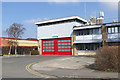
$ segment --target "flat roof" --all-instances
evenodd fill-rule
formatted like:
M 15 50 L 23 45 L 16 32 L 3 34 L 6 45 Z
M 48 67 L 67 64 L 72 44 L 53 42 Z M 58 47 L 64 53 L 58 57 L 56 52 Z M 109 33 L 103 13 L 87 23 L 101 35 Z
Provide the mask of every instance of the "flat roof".
M 88 21 L 87 20 L 82 18 L 78 16 L 73 16 L 69 17 L 66 17 L 57 19 L 53 19 L 44 21 L 36 22 L 34 23 L 37 25 L 43 24 L 56 22 L 69 20 L 76 19 L 77 19 L 84 22 L 84 23 L 88 23 Z
M 108 26 L 119 26 L 120 24 L 120 22 L 115 22 L 113 23 L 106 23 L 103 25 Z
M 36 40 L 24 39 L 17 38 L 17 40 L 23 40 L 34 41 L 39 41 L 37 40 Z M 5 39 L 13 39 L 14 41 L 15 38 L 4 37 L 0 37 L 1 40 L 2 38 Z

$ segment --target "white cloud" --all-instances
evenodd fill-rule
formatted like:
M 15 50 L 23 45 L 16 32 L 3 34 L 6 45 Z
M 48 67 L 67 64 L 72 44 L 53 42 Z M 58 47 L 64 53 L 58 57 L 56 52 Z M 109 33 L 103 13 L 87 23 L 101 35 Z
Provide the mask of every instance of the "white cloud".
M 25 20 L 22 22 L 27 23 L 34 23 L 40 21 L 49 20 L 49 18 L 45 18 L 41 19 L 42 18 L 38 18 L 36 19 Z
M 118 2 L 105 2 L 100 4 L 104 5 L 104 9 L 105 8 L 109 10 L 118 10 Z

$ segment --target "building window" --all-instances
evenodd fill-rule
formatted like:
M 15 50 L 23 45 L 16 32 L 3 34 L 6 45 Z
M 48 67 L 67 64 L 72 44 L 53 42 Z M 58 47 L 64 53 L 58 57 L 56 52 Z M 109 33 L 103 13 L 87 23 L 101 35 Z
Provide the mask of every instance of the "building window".
M 108 33 L 111 33 L 111 28 L 108 28 Z
M 115 33 L 118 33 L 118 27 L 115 27 Z
M 87 50 L 85 51 L 90 50 L 97 50 L 100 46 L 101 48 L 101 43 L 96 43 L 92 44 L 93 43 L 89 44 L 77 44 L 76 46 L 78 51 L 79 50 Z
M 107 46 L 120 46 L 120 43 L 118 42 L 111 42 L 107 44 L 109 45 Z
M 120 34 L 120 27 L 118 27 L 118 31 Z
M 120 27 L 109 27 L 107 30 L 108 34 L 116 33 L 120 33 Z
M 93 30 L 91 28 L 89 31 L 90 36 L 91 35 L 93 34 Z
M 114 27 L 112 27 L 112 33 L 114 33 Z
M 95 29 L 89 29 L 76 31 L 76 36 L 85 35 L 89 35 L 98 34 L 102 34 L 101 28 L 97 28 Z

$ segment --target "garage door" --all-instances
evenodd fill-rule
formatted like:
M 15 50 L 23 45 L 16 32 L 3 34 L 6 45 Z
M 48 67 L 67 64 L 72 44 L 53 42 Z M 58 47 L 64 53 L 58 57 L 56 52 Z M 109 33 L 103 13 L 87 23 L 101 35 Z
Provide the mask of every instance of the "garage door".
M 61 38 L 57 39 L 46 39 L 42 40 L 42 55 L 71 55 L 71 38 Z

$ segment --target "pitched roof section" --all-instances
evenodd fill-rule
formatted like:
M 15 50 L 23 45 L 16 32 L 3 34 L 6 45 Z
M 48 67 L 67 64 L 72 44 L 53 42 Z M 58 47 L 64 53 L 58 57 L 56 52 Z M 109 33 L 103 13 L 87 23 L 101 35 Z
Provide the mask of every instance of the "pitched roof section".
M 77 19 L 85 23 L 88 23 L 88 21 L 78 16 L 70 16 L 72 17 L 67 17 L 56 19 L 55 19 L 44 21 L 37 22 L 34 24 L 39 25 L 49 23 L 57 22 L 62 21 L 70 20 Z

